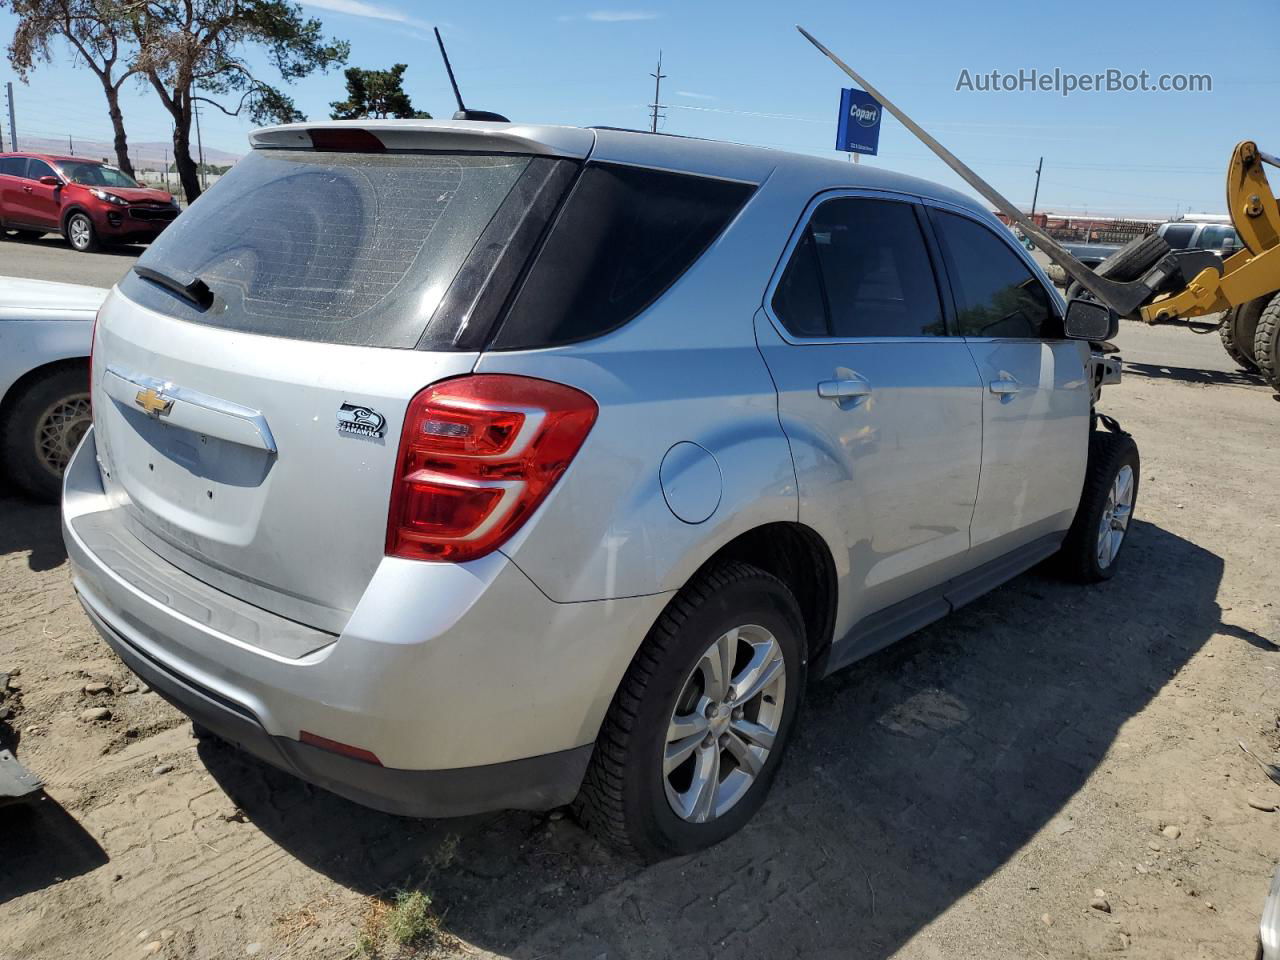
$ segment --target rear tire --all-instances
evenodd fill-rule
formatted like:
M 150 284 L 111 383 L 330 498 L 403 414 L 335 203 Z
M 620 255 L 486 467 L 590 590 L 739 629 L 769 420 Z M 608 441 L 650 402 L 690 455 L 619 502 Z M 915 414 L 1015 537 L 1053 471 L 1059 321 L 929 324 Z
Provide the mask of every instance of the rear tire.
M 1059 567 L 1066 578 L 1082 583 L 1094 583 L 1109 579 L 1114 575 L 1122 548 L 1129 539 L 1133 510 L 1136 505 L 1140 480 L 1140 459 L 1137 444 L 1129 434 L 1094 429 L 1090 436 L 1087 473 L 1076 515 L 1058 554 Z
M 700 573 L 672 599 L 638 651 L 606 714 L 582 788 L 573 805 L 575 816 L 599 839 L 645 862 L 710 847 L 738 831 L 764 803 L 792 731 L 806 684 L 807 658 L 803 620 L 795 598 L 781 580 L 753 566 L 732 561 Z
M 1240 327 L 1241 313 L 1248 305 L 1231 309 L 1226 314 L 1219 328 L 1220 338 L 1224 349 L 1234 362 L 1244 370 L 1252 372 L 1256 367 L 1249 355 L 1242 350 L 1240 344 Z M 1250 342 L 1250 353 L 1252 349 L 1252 342 Z
M 1259 371 L 1275 389 L 1280 390 L 1280 293 L 1270 300 L 1259 316 L 1254 339 L 1254 360 Z
M 1255 352 L 1256 331 L 1262 314 L 1272 298 L 1268 296 L 1262 296 L 1243 304 L 1238 308 L 1234 326 L 1235 344 L 1238 351 L 1245 356 L 1250 371 L 1257 371 Z
M 29 494 L 41 500 L 57 502 L 61 497 L 62 474 L 71 455 L 90 424 L 88 371 L 84 365 L 74 364 L 52 369 L 17 389 L 22 391 L 0 421 L 0 457 L 11 479 Z

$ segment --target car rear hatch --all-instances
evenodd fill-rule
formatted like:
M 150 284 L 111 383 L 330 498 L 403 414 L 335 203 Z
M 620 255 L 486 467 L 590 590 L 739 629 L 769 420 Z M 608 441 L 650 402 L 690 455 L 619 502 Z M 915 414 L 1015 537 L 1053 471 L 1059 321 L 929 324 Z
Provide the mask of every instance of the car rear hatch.
M 93 359 L 95 431 L 104 481 L 134 535 L 185 572 L 254 605 L 322 630 L 340 631 L 384 555 L 388 505 L 404 414 L 411 398 L 429 383 L 470 372 L 492 321 L 592 143 L 589 131 L 539 138 L 537 128 L 445 124 L 279 127 L 255 135 L 256 149 L 174 223 L 112 293 L 100 314 Z

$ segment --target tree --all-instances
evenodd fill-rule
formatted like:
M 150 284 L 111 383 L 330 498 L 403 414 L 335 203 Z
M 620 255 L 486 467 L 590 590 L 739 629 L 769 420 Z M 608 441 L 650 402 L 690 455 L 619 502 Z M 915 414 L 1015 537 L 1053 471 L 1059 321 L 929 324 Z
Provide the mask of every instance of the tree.
M 290 97 L 255 74 L 246 57 L 251 49 L 260 50 L 286 83 L 345 62 L 350 50 L 348 42 L 324 38 L 320 21 L 304 18 L 300 7 L 289 0 L 135 0 L 130 4 L 131 26 L 139 46 L 134 64 L 155 90 L 174 123 L 174 162 L 188 203 L 195 200 L 201 192 L 196 163 L 189 148 L 194 104 L 202 101 L 233 117 L 246 113 L 255 123 L 290 122 L 305 119 Z M 240 95 L 233 109 L 211 97 L 230 98 Z
M 431 113 L 414 110 L 408 95 L 403 89 L 403 75 L 407 68 L 407 64 L 396 64 L 389 70 L 372 70 L 352 67 L 345 70 L 347 97 L 345 101 L 331 103 L 331 119 L 398 118 L 431 119 Z
M 52 42 L 60 39 L 66 42 L 102 84 L 114 133 L 114 145 L 117 166 L 131 177 L 135 174 L 128 153 L 127 137 L 119 104 L 119 91 L 125 80 L 138 73 L 131 61 L 133 49 L 127 34 L 119 30 L 127 17 L 126 0 L 0 0 L 0 9 L 9 8 L 18 19 L 18 25 L 7 49 L 9 62 L 22 80 L 27 83 L 29 73 L 39 64 L 52 62 Z

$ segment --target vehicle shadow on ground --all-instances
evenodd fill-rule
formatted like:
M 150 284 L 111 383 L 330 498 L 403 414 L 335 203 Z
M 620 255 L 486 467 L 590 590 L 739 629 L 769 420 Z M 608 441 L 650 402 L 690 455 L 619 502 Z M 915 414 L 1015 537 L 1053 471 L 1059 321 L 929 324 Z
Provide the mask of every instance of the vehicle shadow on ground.
M 1267 386 L 1266 380 L 1258 373 L 1241 370 L 1229 371 L 1175 366 L 1124 361 L 1123 372 L 1154 379 L 1164 379 L 1190 383 L 1249 386 Z
M 298 859 L 358 892 L 381 894 L 405 885 L 428 890 L 449 931 L 477 947 L 527 958 L 794 956 L 886 957 L 995 871 L 1053 819 L 1089 777 L 1126 721 L 1139 712 L 1221 625 L 1216 596 L 1224 565 L 1219 557 L 1156 526 L 1138 522 L 1118 577 L 1094 588 L 1063 584 L 1041 570 L 1031 572 L 948 618 L 815 687 L 771 799 L 746 830 L 710 851 L 642 869 L 595 844 L 569 820 L 517 812 L 457 821 L 414 821 L 376 814 L 299 783 L 212 741 L 200 747 L 207 768 L 249 819 Z
M 56 568 L 67 559 L 61 532 L 60 507 L 55 504 L 42 504 L 26 498 L 0 481 L 0 560 L 14 552 L 30 552 L 27 562 L 31 570 L 39 572 Z
M 29 800 L 0 808 L 0 904 L 91 871 L 109 862 L 107 854 L 95 839 L 52 797 L 41 794 Z
M 28 239 L 9 236 L 4 242 L 37 248 L 49 248 L 70 249 L 69 243 L 59 235 L 53 234 L 47 234 L 39 238 Z M 136 258 L 147 248 L 136 244 L 109 244 L 101 246 L 94 251 L 94 255 L 110 255 Z

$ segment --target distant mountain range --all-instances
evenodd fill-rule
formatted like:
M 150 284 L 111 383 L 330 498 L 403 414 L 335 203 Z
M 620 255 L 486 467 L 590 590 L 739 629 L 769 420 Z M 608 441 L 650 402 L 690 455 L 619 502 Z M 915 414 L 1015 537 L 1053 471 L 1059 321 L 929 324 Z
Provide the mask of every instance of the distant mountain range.
M 129 153 L 135 169 L 163 169 L 167 152 L 172 161 L 172 145 L 164 142 L 129 142 Z M 19 129 L 18 145 L 22 151 L 66 156 L 70 149 L 66 140 L 22 135 Z M 71 146 L 75 156 L 107 161 L 114 164 L 116 160 L 114 146 L 109 142 L 86 140 L 74 140 Z M 233 164 L 242 156 L 206 146 L 204 152 L 205 163 L 222 166 Z M 192 152 L 196 157 L 196 149 L 193 141 Z

